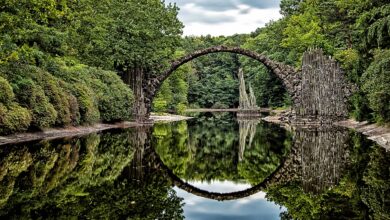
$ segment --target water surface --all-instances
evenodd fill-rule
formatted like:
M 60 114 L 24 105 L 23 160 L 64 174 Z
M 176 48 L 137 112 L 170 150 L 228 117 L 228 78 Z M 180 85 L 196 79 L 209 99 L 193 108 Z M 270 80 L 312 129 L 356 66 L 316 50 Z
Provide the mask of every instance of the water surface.
M 10 219 L 50 218 L 55 219 L 83 218 L 94 219 L 106 218 L 117 219 L 324 219 L 390 219 L 390 169 L 390 153 L 367 140 L 361 135 L 345 129 L 330 127 L 304 127 L 284 128 L 257 120 L 237 119 L 233 113 L 198 114 L 194 120 L 171 123 L 157 124 L 151 128 L 118 129 L 84 136 L 47 141 L 39 141 L 0 147 L 0 217 Z

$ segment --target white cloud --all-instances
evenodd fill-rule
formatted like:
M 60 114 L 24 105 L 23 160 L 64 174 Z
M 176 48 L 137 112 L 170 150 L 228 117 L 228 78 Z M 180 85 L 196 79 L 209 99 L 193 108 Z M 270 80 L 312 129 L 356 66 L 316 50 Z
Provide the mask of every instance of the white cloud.
M 174 188 L 178 196 L 184 199 L 185 206 L 184 207 L 184 214 L 186 218 L 195 220 L 200 219 L 279 219 L 280 212 L 287 210 L 272 202 L 266 200 L 265 197 L 266 193 L 260 191 L 257 193 L 248 197 L 235 200 L 225 201 L 217 201 L 201 197 L 191 194 L 176 187 Z M 244 190 L 252 187 L 248 184 L 237 183 L 229 181 L 211 181 L 210 183 L 195 181 L 189 183 L 198 188 L 212 192 L 232 192 Z
M 196 0 L 191 2 L 184 0 L 170 0 L 167 2 L 176 2 L 180 8 L 179 15 L 179 19 L 185 24 L 184 35 L 207 35 L 209 34 L 213 36 L 226 35 L 224 36 L 243 33 L 249 33 L 256 30 L 257 28 L 262 27 L 271 20 L 276 20 L 282 17 L 277 6 L 279 2 L 278 0 L 274 0 L 262 1 L 261 5 L 259 1 L 243 0 L 218 1 L 212 0 Z

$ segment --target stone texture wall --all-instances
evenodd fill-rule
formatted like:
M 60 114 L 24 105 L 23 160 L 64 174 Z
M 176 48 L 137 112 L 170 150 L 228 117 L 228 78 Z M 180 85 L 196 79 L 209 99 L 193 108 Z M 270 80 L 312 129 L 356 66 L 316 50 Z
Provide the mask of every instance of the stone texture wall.
M 294 104 L 293 108 L 296 116 L 295 121 L 299 122 L 312 121 L 317 121 L 324 122 L 344 119 L 348 117 L 348 108 L 347 104 L 350 93 L 350 86 L 345 79 L 344 74 L 338 63 L 331 58 L 326 57 L 321 49 L 315 49 L 304 53 L 302 61 L 302 70 L 300 74 L 300 81 L 295 90 L 294 99 Z

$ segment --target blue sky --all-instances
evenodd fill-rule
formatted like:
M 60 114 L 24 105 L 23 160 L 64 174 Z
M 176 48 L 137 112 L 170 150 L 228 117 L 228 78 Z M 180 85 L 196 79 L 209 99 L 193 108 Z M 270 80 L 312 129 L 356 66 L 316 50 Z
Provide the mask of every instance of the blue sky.
M 279 7 L 280 0 L 166 0 L 166 3 L 175 3 L 180 7 L 179 18 L 185 25 L 184 31 L 184 35 L 196 35 L 196 36 L 209 34 L 213 36 L 225 35 L 226 36 L 238 33 L 249 33 L 255 30 L 259 27 L 263 27 L 267 23 L 272 20 L 276 20 L 280 18 Z

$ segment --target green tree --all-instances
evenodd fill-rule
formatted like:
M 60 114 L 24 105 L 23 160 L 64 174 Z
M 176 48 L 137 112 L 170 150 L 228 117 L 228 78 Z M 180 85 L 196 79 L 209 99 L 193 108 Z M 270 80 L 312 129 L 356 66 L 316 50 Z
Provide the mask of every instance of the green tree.
M 367 93 L 367 96 L 369 101 L 369 105 L 373 110 L 377 121 L 382 122 L 390 122 L 390 58 L 390 50 L 378 50 L 375 56 L 373 61 L 362 76 L 363 87 L 363 91 Z
M 114 0 L 110 5 L 110 15 L 114 18 L 112 23 L 109 28 L 110 32 L 109 45 L 112 49 L 113 59 L 117 67 L 122 66 L 127 69 L 135 67 L 149 68 L 159 63 L 172 57 L 175 51 L 175 47 L 178 46 L 183 25 L 177 18 L 178 9 L 176 5 L 169 4 L 165 5 L 161 0 L 149 0 L 142 2 L 132 0 L 128 1 Z
M 282 0 L 280 3 L 280 13 L 284 16 L 289 16 L 300 12 L 300 3 L 303 1 L 301 0 Z

